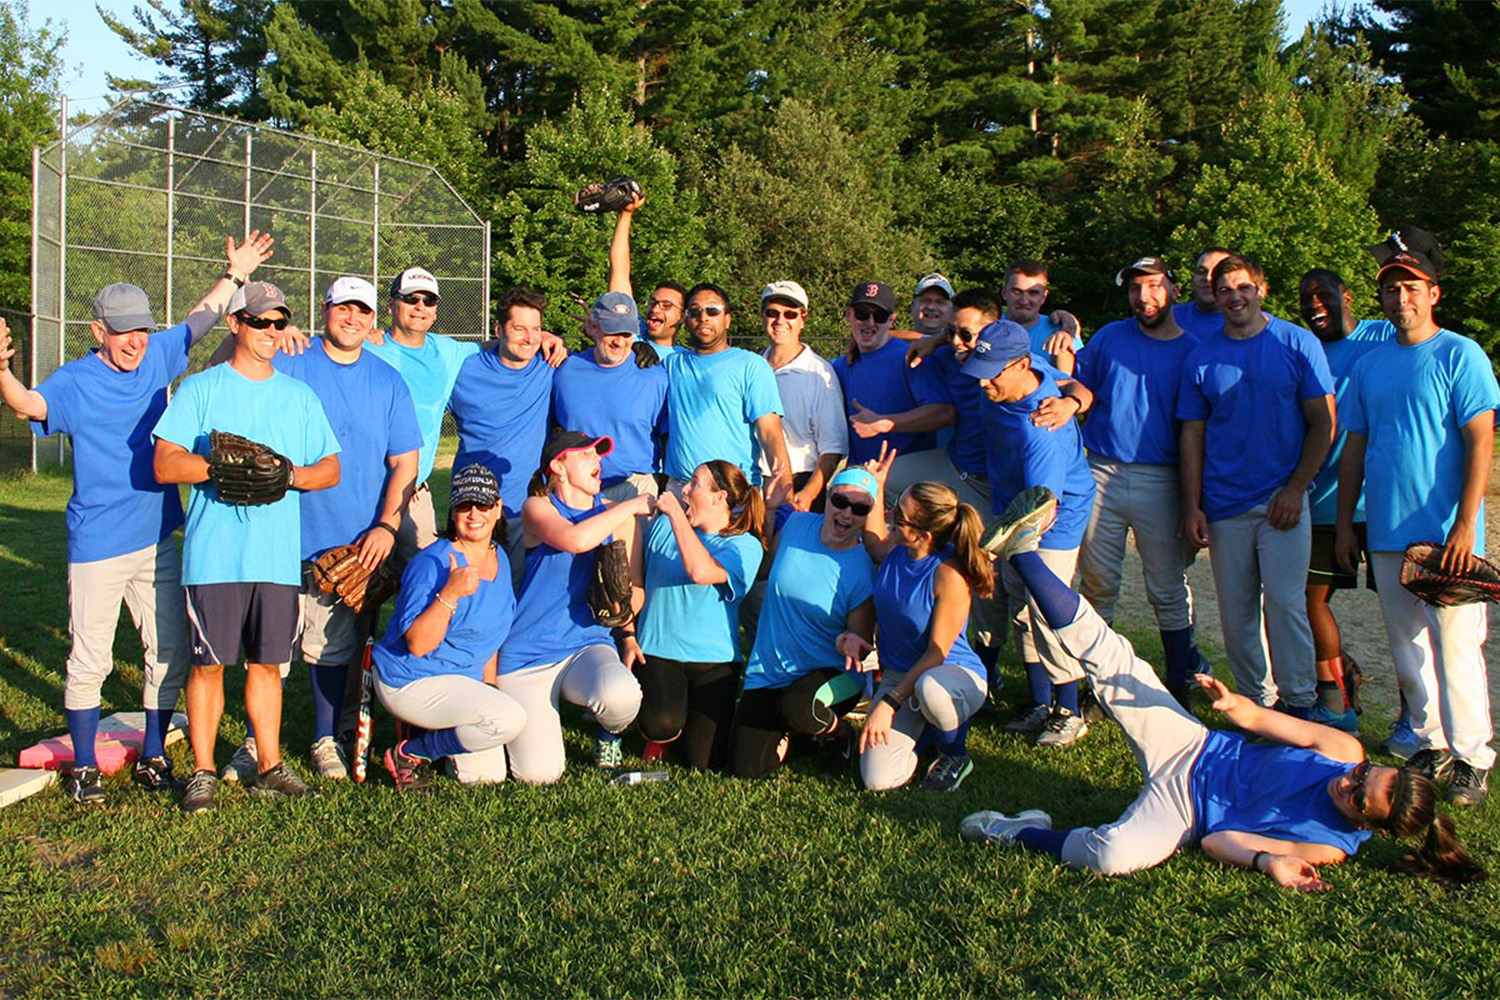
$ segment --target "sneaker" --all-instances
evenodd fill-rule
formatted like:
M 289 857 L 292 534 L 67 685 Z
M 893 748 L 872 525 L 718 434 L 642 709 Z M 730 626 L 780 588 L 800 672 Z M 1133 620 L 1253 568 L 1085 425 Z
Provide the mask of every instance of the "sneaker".
M 646 763 L 652 763 L 663 760 L 667 755 L 669 744 L 648 740 L 641 756 L 642 761 Z
M 1448 793 L 1448 801 L 1455 806 L 1469 807 L 1482 805 L 1487 797 L 1487 769 L 1476 768 L 1462 760 L 1455 760 L 1453 766 L 1453 778 Z
M 1313 706 L 1309 715 L 1309 721 L 1332 727 L 1353 734 L 1358 732 L 1359 722 L 1357 712 L 1351 707 L 1340 713 L 1335 713 L 1319 702 Z
M 1046 487 L 1037 486 L 1025 489 L 1013 498 L 1002 515 L 987 527 L 981 539 L 981 545 L 990 555 L 1008 559 L 1019 552 L 1032 551 L 1038 548 L 1041 537 L 1055 519 L 1058 498 Z
M 1036 702 L 1027 702 L 1018 712 L 1004 727 L 1005 732 L 1020 734 L 1029 734 L 1041 732 L 1046 726 L 1051 716 L 1050 707 Z
M 217 788 L 220 780 L 212 770 L 198 770 L 191 776 L 186 785 L 185 793 L 180 803 L 180 809 L 185 813 L 191 815 L 213 810 L 216 805 L 215 801 Z
M 618 738 L 605 738 L 601 736 L 596 741 L 595 761 L 597 769 L 609 771 L 619 769 L 623 764 L 623 756 L 622 741 Z
M 1035 742 L 1038 747 L 1058 747 L 1071 745 L 1088 733 L 1088 725 L 1082 716 L 1059 707 L 1052 712 L 1044 730 Z
M 281 797 L 314 797 L 318 794 L 288 768 L 283 761 L 268 770 L 257 773 L 248 789 L 251 795 Z
M 962 819 L 959 829 L 961 838 L 965 840 L 992 843 L 1008 846 L 1015 844 L 1016 834 L 1025 829 L 1052 829 L 1051 817 L 1042 810 L 1033 809 L 1025 811 L 1015 816 L 988 810 L 974 813 Z
M 1382 752 L 1402 760 L 1409 759 L 1417 753 L 1420 747 L 1415 733 L 1410 724 L 1410 720 L 1404 717 L 1399 719 L 1388 737 L 1379 745 Z
M 247 737 L 241 746 L 237 748 L 232 756 L 220 773 L 220 778 L 223 782 L 248 784 L 253 781 L 259 770 L 257 747 L 254 737 Z
M 922 784 L 923 790 L 937 792 L 955 792 L 973 769 L 972 759 L 966 754 L 956 755 L 941 755 L 932 763 Z
M 1440 782 L 1448 778 L 1454 770 L 1455 760 L 1448 749 L 1428 748 L 1417 751 L 1409 758 L 1404 766 L 1405 769 L 1414 771 L 1423 775 L 1433 782 Z
M 137 785 L 150 792 L 175 791 L 182 790 L 185 784 L 176 778 L 170 759 L 163 755 L 140 758 L 133 767 L 132 778 Z
M 1362 714 L 1362 701 L 1360 695 L 1360 691 L 1365 679 L 1362 671 L 1358 664 L 1348 651 L 1344 649 L 1341 653 L 1342 673 L 1342 687 L 1348 707 L 1358 714 Z
M 405 741 L 394 747 L 388 748 L 384 755 L 384 762 L 387 770 L 391 775 L 398 793 L 425 790 L 431 785 L 431 762 L 419 757 L 409 756 L 403 752 Z
M 332 736 L 326 736 L 317 740 L 311 747 L 310 755 L 314 770 L 319 778 L 331 780 L 346 780 L 350 775 L 344 749 Z
M 98 766 L 89 765 L 73 767 L 70 774 L 70 793 L 74 802 L 87 807 L 101 806 L 106 802 L 106 795 L 101 783 L 101 774 Z
M 1079 697 L 1080 709 L 1079 713 L 1085 721 L 1090 724 L 1102 723 L 1108 715 L 1093 688 L 1089 687 L 1082 690 Z

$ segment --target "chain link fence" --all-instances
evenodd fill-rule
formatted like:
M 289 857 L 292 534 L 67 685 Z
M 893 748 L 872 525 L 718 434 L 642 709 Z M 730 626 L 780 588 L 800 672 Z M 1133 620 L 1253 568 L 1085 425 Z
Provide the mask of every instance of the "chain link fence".
M 490 329 L 489 228 L 433 167 L 233 119 L 132 97 L 82 125 L 68 126 L 66 100 L 62 106 L 63 139 L 33 153 L 32 316 L 10 319 L 11 327 L 29 326 L 24 368 L 33 387 L 94 345 L 89 327 L 94 292 L 110 282 L 128 281 L 145 289 L 163 326 L 180 320 L 223 273 L 225 237 L 243 238 L 255 229 L 275 235 L 274 255 L 255 274 L 282 287 L 297 323 L 310 331 L 320 328 L 321 293 L 340 275 L 361 275 L 382 289 L 405 267 L 423 265 L 439 279 L 443 297 L 438 330 L 463 339 L 482 340 Z M 33 441 L 28 458 L 32 469 L 66 458 L 62 441 Z M 0 469 L 12 467 L 11 426 L 0 439 Z M 210 351 L 202 351 L 194 360 L 200 366 Z

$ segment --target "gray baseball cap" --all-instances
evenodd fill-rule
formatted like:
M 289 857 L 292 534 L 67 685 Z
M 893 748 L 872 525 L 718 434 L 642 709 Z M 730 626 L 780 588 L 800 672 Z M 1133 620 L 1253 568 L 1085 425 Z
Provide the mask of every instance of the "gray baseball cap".
M 282 291 L 273 283 L 262 281 L 251 282 L 236 290 L 229 303 L 227 312 L 231 314 L 244 313 L 255 317 L 273 309 L 279 309 L 290 318 L 291 313 Z
M 149 329 L 155 326 L 146 292 L 136 285 L 127 283 L 113 283 L 99 290 L 93 301 L 93 314 L 111 333 L 120 333 L 142 329 Z

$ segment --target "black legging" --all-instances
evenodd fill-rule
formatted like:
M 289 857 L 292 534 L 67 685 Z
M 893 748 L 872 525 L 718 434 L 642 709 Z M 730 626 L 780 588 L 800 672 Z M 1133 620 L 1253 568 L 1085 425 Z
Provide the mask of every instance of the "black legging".
M 739 681 L 735 663 L 699 663 L 678 661 L 648 654 L 644 664 L 637 667 L 636 675 L 642 689 L 643 699 L 637 719 L 638 726 L 647 739 L 657 742 L 670 742 L 681 736 L 689 765 L 701 769 L 722 767 L 728 752 L 729 733 Z
M 843 674 L 843 670 L 827 668 L 813 671 L 783 688 L 764 688 L 744 691 L 740 700 L 734 726 L 732 764 L 735 776 L 754 778 L 765 777 L 775 772 L 781 763 L 778 753 L 779 745 L 789 732 L 814 736 L 830 731 L 838 720 L 858 703 L 859 693 L 830 705 L 824 704 L 817 699 L 816 694 L 828 681 Z

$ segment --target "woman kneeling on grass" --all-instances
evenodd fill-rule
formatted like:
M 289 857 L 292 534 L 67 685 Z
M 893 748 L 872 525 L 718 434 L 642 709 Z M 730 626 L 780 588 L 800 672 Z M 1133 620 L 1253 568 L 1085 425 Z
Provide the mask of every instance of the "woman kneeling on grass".
M 977 510 L 959 500 L 952 488 L 936 482 L 919 482 L 905 490 L 893 511 L 894 530 L 887 535 L 882 497 L 877 496 L 867 523 L 871 554 L 880 564 L 874 587 L 882 679 L 860 739 L 862 780 L 870 790 L 888 790 L 905 784 L 915 772 L 919 753 L 918 742 L 930 725 L 939 751 L 922 785 L 930 791 L 954 791 L 973 769 L 965 746 L 969 718 L 983 703 L 987 694 L 986 669 L 964 638 L 973 594 L 989 598 L 995 587 L 991 560 L 980 544 L 984 524 Z M 881 459 L 869 464 L 881 491 L 894 454 L 883 449 Z
M 716 459 L 698 466 L 683 490 L 682 503 L 668 491 L 657 500 L 657 515 L 646 533 L 644 552 L 645 603 L 639 618 L 639 645 L 627 637 L 625 662 L 641 661 L 636 673 L 644 695 L 637 723 L 648 741 L 644 757 L 648 762 L 666 756 L 668 745 L 682 736 L 687 762 L 694 768 L 718 768 L 724 766 L 739 680 L 739 604 L 754 581 L 765 552 L 763 540 L 764 503 L 759 493 L 734 464 Z
M 1027 846 L 1071 865 L 1111 876 L 1157 865 L 1181 847 L 1196 843 L 1214 859 L 1266 873 L 1281 885 L 1303 891 L 1328 890 L 1316 866 L 1341 862 L 1378 831 L 1405 838 L 1427 832 L 1424 847 L 1398 864 L 1402 869 L 1454 883 L 1481 880 L 1486 874 L 1455 839 L 1451 818 L 1436 815 L 1434 784 L 1414 771 L 1369 765 L 1359 741 L 1347 733 L 1258 706 L 1206 674 L 1195 679 L 1235 727 L 1275 742 L 1251 743 L 1237 733 L 1208 730 L 1170 695 L 1147 663 L 1044 563 L 1034 550 L 1055 514 L 1056 501 L 1047 490 L 1033 490 L 1019 495 L 1005 514 L 1009 524 L 1000 539 L 1001 553 L 1023 578 L 1046 623 L 1067 651 L 1083 664 L 1103 705 L 1124 731 L 1145 777 L 1145 788 L 1120 819 L 1105 826 L 1053 831 L 1049 815 L 1034 809 L 1013 817 L 991 811 L 972 814 L 960 826 L 964 838 Z
M 630 552 L 633 566 L 639 567 L 640 532 L 636 516 L 651 513 L 655 498 L 644 494 L 612 505 L 600 500 L 600 457 L 612 451 L 612 439 L 559 430 L 548 438 L 521 514 L 526 555 L 513 629 L 498 654 L 498 688 L 518 700 L 527 715 L 525 728 L 508 747 L 512 773 L 520 781 L 544 784 L 557 782 L 565 769 L 565 755 L 559 708 L 560 699 L 587 708 L 600 726 L 595 749 L 599 766 L 611 769 L 621 764 L 619 734 L 634 721 L 641 703 L 641 686 L 621 660 L 608 628 L 598 622 L 587 598 L 597 548 L 620 532 Z
M 774 555 L 733 731 L 732 767 L 736 776 L 756 778 L 772 774 L 781 764 L 789 732 L 835 740 L 849 733 L 843 716 L 855 706 L 866 687 L 852 653 L 864 654 L 874 633 L 875 613 L 872 597 L 874 565 L 863 544 L 863 530 L 879 489 L 873 474 L 861 468 L 847 468 L 831 479 L 823 514 L 792 512 L 770 538 Z M 770 503 L 774 508 L 786 499 L 790 486 L 783 486 Z
M 503 782 L 506 775 L 505 745 L 522 730 L 526 716 L 517 701 L 493 688 L 496 652 L 510 631 L 515 605 L 508 572 L 500 574 L 495 545 L 504 543 L 504 529 L 497 482 L 488 468 L 475 463 L 458 471 L 453 478 L 448 524 L 440 539 L 417 554 L 406 567 L 386 635 L 373 651 L 377 697 L 395 717 L 427 731 L 386 751 L 385 763 L 400 791 L 427 787 L 432 760 L 448 756 L 461 783 Z

